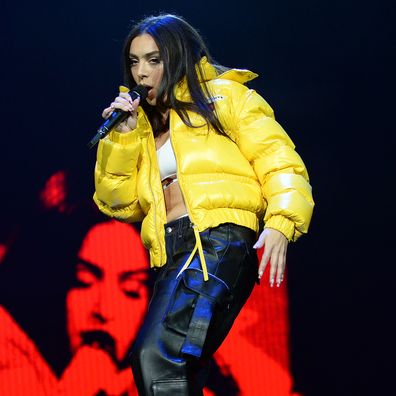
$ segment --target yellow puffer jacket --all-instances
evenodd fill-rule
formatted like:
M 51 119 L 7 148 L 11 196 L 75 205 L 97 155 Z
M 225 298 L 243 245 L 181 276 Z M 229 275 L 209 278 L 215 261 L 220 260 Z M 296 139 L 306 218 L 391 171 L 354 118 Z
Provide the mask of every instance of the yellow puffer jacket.
M 192 124 L 202 126 L 198 128 L 188 128 L 174 111 L 170 111 L 170 129 L 171 141 L 177 162 L 177 175 L 190 219 L 195 226 L 197 236 L 200 231 L 228 222 L 248 227 L 258 232 L 259 222 L 264 217 L 265 226 L 279 230 L 290 240 L 295 240 L 302 234 L 307 232 L 314 205 L 306 169 L 291 140 L 274 118 L 273 111 L 263 98 L 242 84 L 258 76 L 250 71 L 233 69 L 219 75 L 204 57 L 201 62 L 204 78 L 211 93 L 210 101 L 214 103 L 219 118 L 228 136 L 222 136 L 206 126 L 202 118 L 194 112 L 189 114 Z M 150 251 L 151 266 L 163 266 L 166 262 L 166 256 L 163 227 L 166 222 L 166 213 L 154 138 L 150 124 L 143 110 L 139 108 L 137 129 L 128 133 L 122 134 L 113 131 L 99 143 L 95 173 L 95 201 L 101 211 L 110 216 L 125 222 L 142 221 L 141 237 L 144 244 Z M 189 94 L 184 81 L 179 84 L 175 93 L 179 99 L 189 101 Z

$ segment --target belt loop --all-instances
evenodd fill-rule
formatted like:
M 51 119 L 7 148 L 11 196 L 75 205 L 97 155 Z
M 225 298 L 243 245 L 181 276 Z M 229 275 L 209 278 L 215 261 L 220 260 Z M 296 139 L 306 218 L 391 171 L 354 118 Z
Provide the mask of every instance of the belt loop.
M 183 235 L 184 223 L 183 218 L 180 218 L 178 222 L 177 237 L 177 238 L 181 238 Z

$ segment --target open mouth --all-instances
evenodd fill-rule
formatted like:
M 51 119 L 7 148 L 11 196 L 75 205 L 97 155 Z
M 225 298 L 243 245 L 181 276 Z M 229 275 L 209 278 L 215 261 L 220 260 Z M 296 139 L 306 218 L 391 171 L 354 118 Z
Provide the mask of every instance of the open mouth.
M 93 330 L 89 331 L 85 331 L 81 332 L 82 345 L 96 345 L 96 346 L 106 350 L 110 349 L 114 349 L 115 345 L 115 341 L 113 337 L 107 332 L 102 330 Z
M 154 99 L 155 95 L 155 94 L 154 90 L 152 86 L 144 85 L 147 89 L 148 92 L 147 97 L 147 98 L 151 100 Z

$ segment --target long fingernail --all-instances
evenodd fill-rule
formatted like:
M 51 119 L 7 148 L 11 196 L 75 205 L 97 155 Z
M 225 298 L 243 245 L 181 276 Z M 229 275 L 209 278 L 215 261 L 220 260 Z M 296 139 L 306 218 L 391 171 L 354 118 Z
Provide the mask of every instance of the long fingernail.
M 258 276 L 259 278 L 260 280 L 263 274 L 263 272 L 259 272 Z
M 270 283 L 270 287 L 273 287 L 274 283 L 274 280 L 271 280 Z

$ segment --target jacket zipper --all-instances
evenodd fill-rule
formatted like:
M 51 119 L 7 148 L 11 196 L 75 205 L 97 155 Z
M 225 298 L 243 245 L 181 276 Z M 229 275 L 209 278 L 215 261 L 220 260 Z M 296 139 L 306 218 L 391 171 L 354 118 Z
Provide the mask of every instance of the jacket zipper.
M 162 251 L 161 242 L 158 230 L 157 223 L 157 203 L 156 201 L 154 192 L 151 184 L 152 170 L 152 162 L 151 157 L 149 153 L 149 136 L 146 141 L 146 145 L 147 153 L 149 160 L 149 184 L 154 204 L 154 223 L 155 231 L 157 239 L 160 252 L 160 261 L 161 265 L 163 265 L 162 258 Z
M 176 156 L 176 151 L 175 151 L 172 139 L 171 125 L 171 111 L 169 114 L 169 137 L 172 148 L 173 151 L 175 155 L 176 167 L 177 173 L 177 177 L 179 182 L 179 186 L 181 190 L 184 203 L 186 207 L 187 213 L 193 228 L 195 225 L 192 219 L 191 213 L 186 201 L 185 196 L 182 185 L 182 183 L 180 183 L 179 174 L 180 174 L 179 169 L 179 165 L 178 160 Z
M 198 252 L 201 265 L 203 272 L 204 281 L 208 281 L 208 274 L 206 262 L 204 255 L 201 241 L 199 231 L 197 227 L 194 223 L 191 215 L 189 207 L 185 199 L 185 195 L 183 190 L 182 183 L 180 183 L 179 172 L 179 165 L 174 148 L 172 139 L 171 126 L 171 118 L 170 117 L 169 123 L 169 137 L 172 148 L 175 155 L 176 166 L 177 170 L 177 176 L 179 181 L 179 185 L 182 195 L 192 227 L 193 228 L 196 241 L 196 244 L 188 259 L 181 269 L 177 275 L 178 278 L 185 269 L 189 266 L 195 255 L 197 251 Z M 169 116 L 172 117 L 170 112 Z

